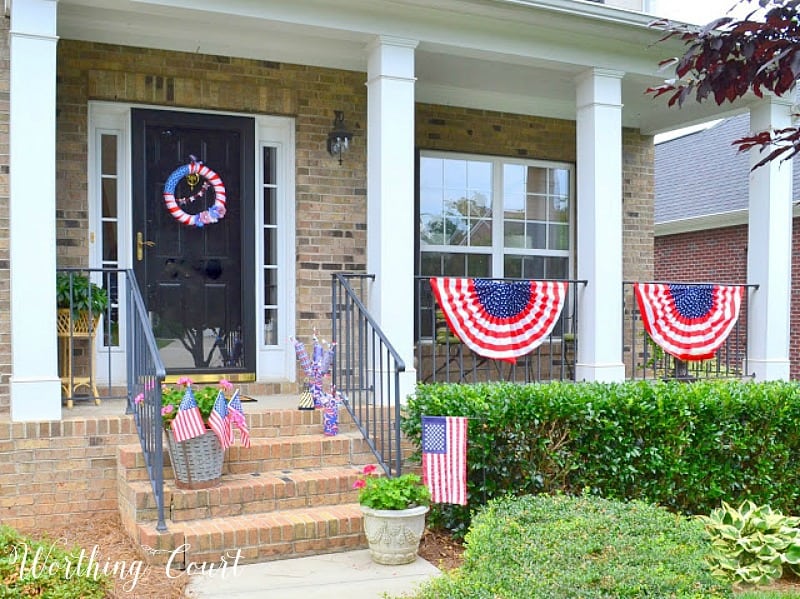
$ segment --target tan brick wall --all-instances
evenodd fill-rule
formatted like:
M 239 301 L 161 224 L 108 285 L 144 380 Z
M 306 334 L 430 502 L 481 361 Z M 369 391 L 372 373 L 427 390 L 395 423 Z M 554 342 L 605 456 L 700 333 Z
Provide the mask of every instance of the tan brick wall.
M 10 310 L 10 282 L 9 227 L 8 223 L 9 205 L 9 155 L 10 71 L 9 33 L 10 19 L 0 19 L 0 412 L 7 412 L 10 406 L 9 385 L 12 358 L 11 351 Z
M 132 416 L 118 416 L 59 422 L 24 423 L 0 422 L 0 523 L 22 528 L 47 526 L 47 522 L 59 520 L 63 515 L 117 509 L 117 482 L 116 451 L 118 445 L 138 443 Z
M 644 136 L 631 129 L 624 129 L 623 137 L 623 278 L 627 280 L 649 281 L 653 279 L 654 274 L 654 148 L 652 136 Z

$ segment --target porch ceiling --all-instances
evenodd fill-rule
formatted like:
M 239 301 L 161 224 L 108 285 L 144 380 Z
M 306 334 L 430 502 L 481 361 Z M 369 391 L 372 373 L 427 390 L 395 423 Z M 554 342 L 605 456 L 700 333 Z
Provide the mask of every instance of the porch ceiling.
M 366 72 L 366 46 L 377 34 L 419 40 L 416 57 L 417 101 L 568 119 L 575 119 L 575 75 L 591 66 L 623 71 L 623 124 L 653 134 L 744 110 L 744 103 L 721 110 L 709 103 L 701 105 L 693 102 L 680 110 L 665 108 L 665 102 L 643 94 L 645 89 L 665 78 L 657 70 L 658 61 L 681 50 L 676 45 L 651 45 L 661 34 L 647 27 L 651 17 L 578 0 L 421 0 L 270 0 L 228 0 L 224 3 L 205 0 L 60 0 L 58 6 L 58 35 L 62 38 L 250 58 Z

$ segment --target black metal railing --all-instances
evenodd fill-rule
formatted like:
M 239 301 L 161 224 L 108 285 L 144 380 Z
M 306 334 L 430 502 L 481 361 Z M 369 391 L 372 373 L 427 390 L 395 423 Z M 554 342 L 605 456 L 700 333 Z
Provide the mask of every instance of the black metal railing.
M 402 461 L 400 422 L 400 373 L 405 371 L 405 364 L 370 314 L 365 304 L 368 280 L 374 280 L 374 275 L 338 273 L 332 276 L 332 335 L 336 348 L 332 371 L 332 383 L 343 398 L 345 406 L 381 466 L 389 477 L 402 474 Z
M 128 408 L 133 413 L 146 467 L 156 502 L 158 514 L 157 530 L 161 532 L 166 531 L 164 508 L 163 459 L 163 441 L 161 409 L 162 405 L 161 390 L 166 374 L 164 365 L 161 359 L 142 296 L 133 271 L 129 269 L 126 273 L 128 283 L 127 310 L 127 334 Z
M 57 274 L 59 365 L 62 391 L 70 408 L 74 400 L 89 399 L 97 403 L 105 399 L 127 399 L 127 412 L 133 413 L 158 511 L 157 530 L 166 531 L 164 515 L 162 420 L 161 415 L 161 385 L 165 377 L 165 369 L 160 357 L 138 284 L 132 270 L 108 268 L 99 269 L 59 268 Z M 126 313 L 123 342 L 121 318 Z M 105 375 L 98 375 L 97 370 L 102 364 Z
M 633 291 L 634 281 L 623 281 L 623 347 L 626 378 L 655 380 L 668 379 L 687 381 L 706 379 L 744 378 L 754 376 L 749 367 L 747 344 L 748 314 L 749 296 L 758 289 L 758 285 L 741 285 L 744 289 L 739 318 L 727 338 L 713 358 L 701 361 L 685 361 L 675 358 L 656 345 L 644 329 L 638 304 Z M 716 283 L 676 282 L 657 281 L 656 283 L 688 285 L 713 285 Z
M 472 383 L 494 381 L 509 381 L 523 383 L 554 380 L 575 380 L 575 362 L 579 340 L 577 334 L 578 312 L 578 287 L 586 285 L 586 280 L 567 280 L 567 293 L 561 315 L 552 331 L 539 347 L 512 363 L 488 358 L 475 354 L 450 330 L 432 292 L 430 277 L 416 277 L 415 356 L 417 370 L 417 381 L 422 382 Z M 493 279 L 510 282 L 520 279 Z

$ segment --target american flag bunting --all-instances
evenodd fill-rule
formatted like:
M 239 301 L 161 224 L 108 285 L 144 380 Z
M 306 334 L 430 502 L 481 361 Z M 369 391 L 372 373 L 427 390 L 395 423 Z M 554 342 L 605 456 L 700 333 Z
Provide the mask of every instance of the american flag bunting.
M 742 294 L 742 286 L 636 283 L 633 287 L 645 330 L 655 343 L 669 354 L 681 360 L 690 361 L 711 359 L 733 329 L 739 316 Z
M 566 297 L 567 283 L 562 281 L 530 281 L 506 282 L 483 279 L 436 277 L 430 279 L 431 288 L 450 328 L 464 344 L 477 354 L 485 357 L 514 363 L 518 357 L 528 354 L 539 346 L 553 330 L 559 319 Z

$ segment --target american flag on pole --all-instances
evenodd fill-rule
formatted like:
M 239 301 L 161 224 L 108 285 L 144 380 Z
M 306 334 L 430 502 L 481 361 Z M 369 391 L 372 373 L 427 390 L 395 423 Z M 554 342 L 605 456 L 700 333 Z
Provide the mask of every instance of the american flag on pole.
M 507 282 L 479 279 L 442 277 L 430 279 L 432 290 L 450 328 L 464 344 L 477 354 L 485 357 L 514 363 L 516 358 L 531 352 L 542 343 L 555 327 L 561 313 L 566 296 L 567 284 L 562 281 L 531 281 Z
M 466 474 L 467 436 L 467 417 L 422 416 L 422 458 L 423 480 L 431 494 L 431 502 L 467 505 Z
M 218 394 L 213 408 L 209 416 L 209 426 L 216 434 L 223 450 L 231 446 L 233 442 L 233 432 L 229 421 L 227 417 L 228 413 L 227 403 L 224 394 L 221 389 Z
M 711 359 L 735 326 L 740 311 L 742 294 L 742 286 L 638 283 L 633 286 L 645 330 L 655 343 L 670 355 L 685 361 Z
M 228 419 L 231 433 L 234 426 L 240 430 L 240 440 L 243 447 L 248 448 L 251 446 L 249 430 L 244 414 L 243 406 L 239 397 L 239 391 L 237 388 L 228 405 Z
M 192 391 L 188 386 L 179 407 L 176 417 L 172 420 L 171 427 L 175 441 L 180 442 L 203 435 L 207 431 Z

